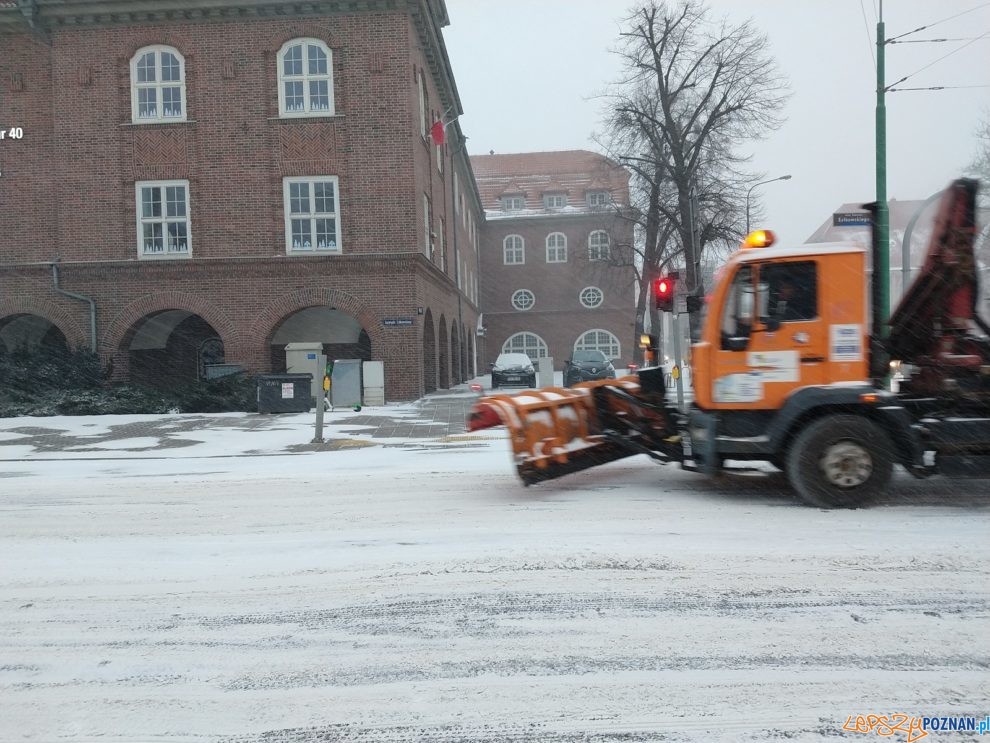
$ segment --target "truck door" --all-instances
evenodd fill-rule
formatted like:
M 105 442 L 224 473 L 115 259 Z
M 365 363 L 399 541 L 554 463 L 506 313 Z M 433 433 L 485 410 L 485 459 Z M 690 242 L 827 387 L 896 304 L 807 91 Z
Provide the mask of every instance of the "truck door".
M 823 383 L 827 347 L 819 308 L 820 296 L 817 267 L 815 261 L 798 261 L 742 265 L 736 273 L 722 309 L 721 347 L 713 353 L 713 405 L 725 409 L 777 409 L 797 387 Z
M 796 356 L 798 374 L 793 387 L 823 384 L 826 380 L 826 368 L 828 343 L 821 296 L 818 265 L 817 261 L 805 260 L 760 265 L 760 297 L 761 305 L 760 320 L 764 331 L 761 341 L 754 342 L 754 351 L 790 353 Z

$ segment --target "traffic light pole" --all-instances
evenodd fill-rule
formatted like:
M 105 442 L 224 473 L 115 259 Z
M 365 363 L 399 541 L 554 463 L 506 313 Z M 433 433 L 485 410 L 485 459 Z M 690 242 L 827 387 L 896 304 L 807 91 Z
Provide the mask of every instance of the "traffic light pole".
M 683 375 L 681 372 L 682 367 L 681 348 L 681 330 L 680 315 L 676 310 L 670 314 L 671 322 L 671 336 L 673 344 L 674 357 L 674 361 L 676 372 L 675 380 L 677 396 L 677 408 L 683 412 L 684 408 Z

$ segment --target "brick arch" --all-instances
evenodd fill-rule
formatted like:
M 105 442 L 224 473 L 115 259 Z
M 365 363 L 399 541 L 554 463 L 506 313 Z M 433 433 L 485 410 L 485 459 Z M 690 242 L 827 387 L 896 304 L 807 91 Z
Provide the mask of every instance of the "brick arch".
M 264 338 L 267 346 L 277 326 L 285 317 L 297 311 L 311 307 L 333 307 L 349 314 L 357 319 L 372 342 L 373 356 L 380 357 L 381 352 L 385 347 L 385 340 L 377 323 L 377 315 L 365 304 L 350 294 L 336 289 L 302 289 L 284 295 L 259 312 L 247 336 L 253 344 L 259 338 Z
M 423 322 L 422 341 L 423 347 L 422 351 L 423 357 L 424 393 L 436 392 L 437 386 L 438 369 L 437 356 L 436 333 L 431 308 L 426 308 Z
M 151 46 L 164 46 L 173 48 L 182 55 L 184 61 L 188 61 L 190 54 L 189 48 L 183 49 L 176 34 L 172 34 L 165 30 L 159 31 L 146 31 L 131 39 L 124 49 L 123 59 L 128 65 L 140 49 Z
M 13 315 L 22 315 L 26 314 L 35 315 L 43 318 L 59 329 L 63 333 L 70 348 L 90 348 L 91 339 L 88 331 L 75 318 L 71 312 L 47 300 L 40 300 L 29 297 L 19 297 L 21 298 L 0 300 L 0 320 Z M 89 313 L 89 308 L 80 303 L 81 312 Z
M 268 55 L 274 58 L 285 43 L 297 38 L 313 38 L 324 42 L 331 50 L 338 51 L 341 45 L 330 25 L 317 22 L 295 22 L 286 29 L 280 30 L 269 37 L 268 44 L 264 51 Z M 336 65 L 336 52 L 334 58 Z
M 177 291 L 166 291 L 142 296 L 125 306 L 111 321 L 102 335 L 101 346 L 111 353 L 118 351 L 128 332 L 136 322 L 153 313 L 169 310 L 185 310 L 197 315 L 210 324 L 224 342 L 225 347 L 229 348 L 240 340 L 236 327 L 227 316 L 218 310 L 215 303 L 199 295 Z

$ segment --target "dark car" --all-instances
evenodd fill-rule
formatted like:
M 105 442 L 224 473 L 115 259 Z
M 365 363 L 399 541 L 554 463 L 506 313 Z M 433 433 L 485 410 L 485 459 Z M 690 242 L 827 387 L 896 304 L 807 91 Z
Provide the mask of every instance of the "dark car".
M 492 379 L 491 385 L 492 389 L 508 386 L 536 387 L 536 372 L 532 361 L 525 353 L 504 353 L 499 355 L 492 367 L 491 375 Z
M 615 378 L 615 368 L 602 351 L 596 350 L 580 350 L 574 352 L 571 358 L 566 361 L 563 377 L 564 386 L 570 386 L 579 382 Z

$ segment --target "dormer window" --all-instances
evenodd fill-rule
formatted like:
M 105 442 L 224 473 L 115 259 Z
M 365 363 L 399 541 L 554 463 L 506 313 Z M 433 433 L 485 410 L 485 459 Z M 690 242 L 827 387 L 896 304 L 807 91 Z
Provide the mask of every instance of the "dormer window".
M 501 203 L 503 211 L 521 211 L 524 207 L 524 197 L 520 195 L 514 195 L 512 196 L 505 196 L 501 197 Z
M 611 199 L 610 193 L 607 191 L 591 191 L 587 193 L 587 202 L 590 207 L 605 207 L 610 203 Z
M 567 198 L 566 194 L 544 194 L 544 205 L 546 209 L 557 209 L 564 208 L 567 204 Z

